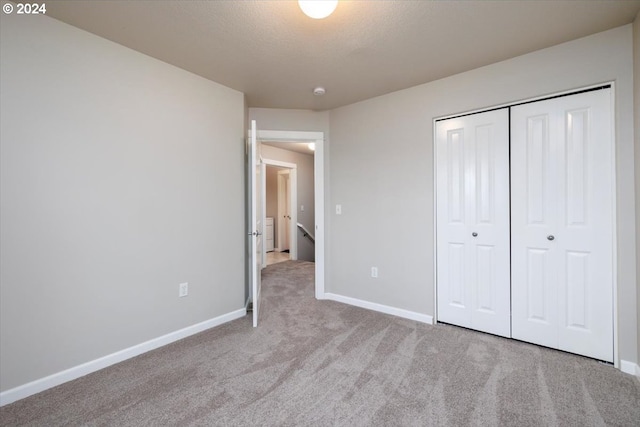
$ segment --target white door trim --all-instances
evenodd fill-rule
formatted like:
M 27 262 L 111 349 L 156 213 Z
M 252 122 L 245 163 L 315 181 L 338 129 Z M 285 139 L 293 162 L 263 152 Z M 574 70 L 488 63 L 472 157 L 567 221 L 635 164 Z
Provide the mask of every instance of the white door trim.
M 615 92 L 616 94 L 615 82 L 610 82 L 611 89 L 610 93 L 611 129 L 611 136 L 612 180 L 612 216 L 613 220 L 612 229 L 613 234 L 612 239 L 613 273 L 613 336 L 614 346 L 613 350 L 614 364 L 615 368 L 622 369 L 621 363 L 618 352 L 619 348 L 618 333 L 618 274 L 617 259 L 618 261 L 617 250 L 618 243 L 617 234 L 618 227 L 617 216 L 617 162 L 616 151 L 617 147 L 616 130 L 616 107 Z
M 317 299 L 325 299 L 325 216 L 324 171 L 324 132 L 296 131 L 264 130 L 257 130 L 258 140 L 264 141 L 297 142 L 315 143 L 314 170 L 315 238 L 315 295 Z
M 278 160 L 266 159 L 262 158 L 263 162 L 268 166 L 280 167 L 283 168 L 291 169 L 295 169 L 297 168 L 297 164 L 280 161 Z
M 617 234 L 618 225 L 617 220 L 617 164 L 616 160 L 617 144 L 615 131 L 616 125 L 615 82 L 609 81 L 546 95 L 524 99 L 474 110 L 434 117 L 432 121 L 432 149 L 433 169 L 432 173 L 433 209 L 433 231 L 434 235 L 433 246 L 434 253 L 433 260 L 433 281 L 434 285 L 433 309 L 434 313 L 433 320 L 434 324 L 438 323 L 437 300 L 437 225 L 435 220 L 437 213 L 437 188 L 436 175 L 437 171 L 436 154 L 436 122 L 442 120 L 469 114 L 480 113 L 496 109 L 515 106 L 523 103 L 539 101 L 561 96 L 568 96 L 581 92 L 608 86 L 611 86 L 611 110 L 612 118 L 611 122 L 613 171 L 612 176 L 612 188 L 613 243 L 613 342 L 614 367 L 620 369 L 618 328 L 619 330 L 618 313 L 618 262 L 617 247 L 618 243 Z

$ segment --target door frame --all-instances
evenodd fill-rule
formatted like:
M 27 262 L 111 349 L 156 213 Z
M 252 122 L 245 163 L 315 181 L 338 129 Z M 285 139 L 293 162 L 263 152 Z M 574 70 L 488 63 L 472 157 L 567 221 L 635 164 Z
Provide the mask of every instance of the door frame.
M 291 216 L 289 231 L 290 233 L 290 260 L 298 260 L 297 251 L 297 239 L 292 238 L 291 236 L 296 236 L 297 210 L 293 207 L 297 206 L 297 165 L 298 164 L 263 158 L 262 161 L 267 167 L 272 166 L 288 169 L 290 184 L 288 189 L 289 195 L 289 201 Z M 275 250 L 280 249 L 280 225 L 278 225 L 278 245 Z M 280 192 L 278 188 L 278 203 L 280 203 Z M 266 174 L 264 177 L 264 184 L 266 189 Z M 266 206 L 263 213 L 266 219 Z M 280 180 L 280 176 L 278 176 L 278 180 Z M 281 170 L 277 172 L 280 174 Z M 279 217 L 277 224 L 279 224 Z
M 314 212 L 315 220 L 315 295 L 316 299 L 326 299 L 325 294 L 325 203 L 324 180 L 324 132 L 311 131 L 262 130 L 258 129 L 257 134 L 259 141 L 271 141 L 297 143 L 315 143 L 314 164 L 314 200 L 315 208 Z M 292 221 L 292 224 L 297 228 L 297 224 Z M 296 236 L 297 232 L 292 235 Z M 297 211 L 297 207 L 293 210 Z
M 617 149 L 616 130 L 616 115 L 615 82 L 609 81 L 541 96 L 529 98 L 511 102 L 463 112 L 436 117 L 432 118 L 432 155 L 433 167 L 432 171 L 433 211 L 433 233 L 434 237 L 433 244 L 433 258 L 434 308 L 433 323 L 437 325 L 438 317 L 437 297 L 438 293 L 437 270 L 437 187 L 436 136 L 436 122 L 443 120 L 505 108 L 509 108 L 522 104 L 540 101 L 560 97 L 569 96 L 583 92 L 595 90 L 601 88 L 610 87 L 611 122 L 612 152 L 612 211 L 613 223 L 612 230 L 613 234 L 612 239 L 613 275 L 612 273 L 613 311 L 613 363 L 615 368 L 620 369 L 618 328 L 618 260 L 617 249 L 618 245 L 617 200 L 617 162 L 616 153 Z

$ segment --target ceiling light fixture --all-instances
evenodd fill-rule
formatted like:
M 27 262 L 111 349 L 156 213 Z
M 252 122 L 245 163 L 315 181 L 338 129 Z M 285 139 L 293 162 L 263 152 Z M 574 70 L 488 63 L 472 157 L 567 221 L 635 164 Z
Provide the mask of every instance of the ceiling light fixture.
M 309 150 L 314 151 L 315 151 L 315 143 L 309 143 L 308 146 Z
M 299 6 L 304 13 L 308 16 L 314 19 L 322 19 L 327 17 L 333 13 L 337 6 L 339 0 L 298 0 Z
M 313 91 L 314 95 L 319 96 L 321 96 L 325 94 L 326 92 L 325 88 L 321 87 L 315 87 Z

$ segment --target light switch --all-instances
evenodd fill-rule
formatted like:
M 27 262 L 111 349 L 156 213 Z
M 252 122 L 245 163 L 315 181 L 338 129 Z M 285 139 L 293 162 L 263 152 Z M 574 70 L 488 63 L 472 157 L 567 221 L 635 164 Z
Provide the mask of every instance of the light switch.
M 305 208 L 304 210 L 304 205 L 301 205 L 300 207 L 300 211 L 303 212 L 304 212 Z
M 341 215 L 342 211 L 342 208 L 340 204 L 337 204 L 336 207 L 336 215 Z

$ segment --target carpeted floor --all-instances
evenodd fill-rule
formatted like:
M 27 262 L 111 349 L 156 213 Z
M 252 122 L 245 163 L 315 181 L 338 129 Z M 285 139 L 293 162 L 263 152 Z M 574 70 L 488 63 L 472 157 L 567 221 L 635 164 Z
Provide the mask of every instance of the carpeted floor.
M 431 326 L 329 301 L 316 301 L 313 296 L 313 263 L 289 261 L 268 266 L 264 271 L 261 327 L 252 329 L 250 315 L 4 407 L 0 409 L 1 425 L 107 425 L 154 426 L 159 425 L 246 426 L 263 425 L 296 426 L 498 426 L 596 426 L 601 425 L 640 426 L 640 382 L 635 378 L 593 360 L 450 326 Z

